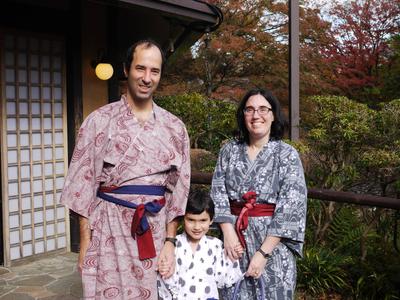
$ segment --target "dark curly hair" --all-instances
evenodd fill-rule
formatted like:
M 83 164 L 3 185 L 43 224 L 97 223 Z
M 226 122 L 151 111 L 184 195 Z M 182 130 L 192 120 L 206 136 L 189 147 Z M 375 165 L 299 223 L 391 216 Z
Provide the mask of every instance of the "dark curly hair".
M 277 140 L 281 140 L 283 137 L 288 125 L 286 120 L 281 110 L 280 102 L 274 97 L 270 91 L 263 89 L 259 88 L 255 88 L 250 90 L 245 94 L 240 103 L 238 107 L 236 115 L 238 128 L 237 137 L 238 141 L 240 142 L 249 144 L 250 140 L 249 137 L 249 133 L 245 123 L 244 109 L 249 98 L 252 96 L 260 94 L 262 96 L 268 101 L 271 106 L 274 117 L 274 120 L 271 125 L 271 129 L 270 138 Z

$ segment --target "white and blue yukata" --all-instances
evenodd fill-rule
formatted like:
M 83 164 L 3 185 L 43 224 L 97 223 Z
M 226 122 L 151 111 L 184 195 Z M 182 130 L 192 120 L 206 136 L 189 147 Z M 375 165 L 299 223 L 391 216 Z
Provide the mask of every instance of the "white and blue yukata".
M 262 149 L 254 160 L 250 160 L 247 151 L 247 144 L 232 140 L 221 149 L 212 182 L 211 196 L 215 204 L 215 215 L 214 222 L 235 224 L 237 217 L 231 213 L 230 201 L 238 201 L 243 202 L 242 196 L 250 191 L 256 192 L 256 203 L 268 204 L 275 204 L 275 210 L 273 216 L 248 217 L 248 226 L 244 233 L 246 244 L 246 251 L 240 260 L 240 265 L 243 272 L 247 270 L 249 261 L 264 241 L 267 236 L 281 237 L 281 241 L 272 252 L 272 257 L 267 259 L 267 263 L 262 275 L 265 282 L 265 299 L 282 300 L 293 299 L 296 282 L 296 256 L 301 256 L 306 226 L 306 209 L 307 191 L 303 169 L 298 153 L 292 146 L 279 140 L 270 140 Z M 239 300 L 257 299 L 255 293 L 259 294 L 254 286 L 254 278 L 246 277 L 241 287 Z M 231 299 L 232 289 L 225 289 L 223 299 Z
M 175 273 L 168 279 L 162 280 L 160 276 L 158 278 L 158 283 L 159 299 L 175 299 L 182 300 L 186 299 L 195 300 L 211 300 L 219 299 L 218 288 L 230 287 L 239 280 L 242 276 L 238 262 L 232 262 L 229 258 L 225 256 L 222 242 L 217 238 L 209 236 L 203 236 L 200 241 L 195 252 L 193 252 L 186 233 L 177 236 L 177 241 L 175 251 L 176 260 Z

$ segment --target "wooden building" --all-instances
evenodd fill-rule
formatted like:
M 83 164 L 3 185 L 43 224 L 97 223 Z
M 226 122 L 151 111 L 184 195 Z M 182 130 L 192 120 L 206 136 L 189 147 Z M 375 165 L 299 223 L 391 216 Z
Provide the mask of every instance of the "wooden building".
M 47 254 L 62 251 L 76 250 L 78 246 L 77 223 L 64 206 L 58 203 L 68 165 L 68 158 L 72 153 L 76 131 L 85 116 L 96 108 L 119 98 L 119 87 L 123 76 L 122 65 L 126 49 L 136 40 L 149 37 L 159 42 L 169 55 L 174 55 L 177 48 L 192 45 L 205 31 L 216 29 L 221 18 L 218 8 L 201 1 L 189 0 L 1 0 L 0 5 L 0 63 L 1 127 L 0 214 L 0 265 L 9 266 Z M 104 81 L 97 78 L 92 65 L 103 56 L 108 59 L 114 69 L 114 75 L 108 80 Z

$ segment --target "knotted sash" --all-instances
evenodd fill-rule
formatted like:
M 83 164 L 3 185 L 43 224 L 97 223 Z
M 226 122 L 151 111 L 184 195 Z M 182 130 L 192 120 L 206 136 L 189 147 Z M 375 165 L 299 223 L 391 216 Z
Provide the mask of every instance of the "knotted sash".
M 264 204 L 256 203 L 256 194 L 254 191 L 250 191 L 243 194 L 242 199 L 246 202 L 230 201 L 231 214 L 238 216 L 235 226 L 236 231 L 238 235 L 240 243 L 245 249 L 246 243 L 244 238 L 243 231 L 247 229 L 248 225 L 248 217 L 269 216 L 273 216 L 275 208 L 275 204 Z
M 122 194 L 136 194 L 143 195 L 164 196 L 166 188 L 163 186 L 137 185 L 128 185 L 119 187 L 114 186 L 106 187 L 101 187 L 98 189 L 97 196 L 106 201 L 129 208 L 135 209 L 135 212 L 133 216 L 131 227 L 131 234 L 134 239 L 137 239 L 137 243 L 139 255 L 139 259 L 143 260 L 155 257 L 156 253 L 153 239 L 149 224 L 146 216 L 146 212 L 148 213 L 155 214 L 159 212 L 165 204 L 165 197 L 143 204 L 135 204 L 112 196 L 105 193 Z

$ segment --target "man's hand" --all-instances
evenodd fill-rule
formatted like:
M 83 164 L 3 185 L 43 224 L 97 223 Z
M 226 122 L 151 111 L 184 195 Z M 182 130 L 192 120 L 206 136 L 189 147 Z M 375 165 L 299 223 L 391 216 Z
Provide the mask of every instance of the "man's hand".
M 80 247 L 78 259 L 78 263 L 77 265 L 79 274 L 83 275 L 82 274 L 82 269 L 84 260 L 87 250 L 89 246 L 90 241 L 87 241 L 87 242 L 83 244 L 81 241 L 80 246 Z
M 78 266 L 78 271 L 82 276 L 82 269 L 84 260 L 87 250 L 89 247 L 91 237 L 91 233 L 89 223 L 87 218 L 81 216 L 79 217 L 80 233 L 80 249 L 78 259 L 78 263 L 77 268 Z
M 175 270 L 175 247 L 173 243 L 166 241 L 168 242 L 165 242 L 163 247 L 161 250 L 158 260 L 157 265 L 157 269 L 159 273 L 163 279 L 166 279 L 172 276 Z
M 164 280 L 172 276 L 175 270 L 175 246 L 171 241 L 166 241 L 163 246 L 159 255 L 157 263 L 156 269 Z M 166 226 L 166 237 L 170 237 L 175 238 L 179 222 L 177 218 L 169 222 Z

